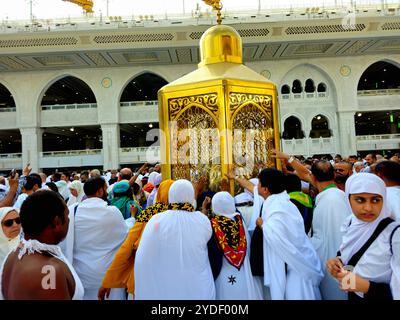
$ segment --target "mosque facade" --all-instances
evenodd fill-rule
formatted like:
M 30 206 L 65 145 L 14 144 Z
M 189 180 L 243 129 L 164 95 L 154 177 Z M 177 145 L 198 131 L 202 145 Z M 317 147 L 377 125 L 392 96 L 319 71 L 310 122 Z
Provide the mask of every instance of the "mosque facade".
M 157 20 L 151 17 L 143 17 L 139 20 L 114 17 L 76 21 L 46 21 L 25 24 L 3 22 L 0 26 L 0 172 L 18 168 L 29 162 L 35 171 L 42 169 L 91 167 L 115 168 L 146 161 L 155 162 L 159 161 L 159 149 L 157 141 L 158 117 L 157 91 L 163 86 L 195 70 L 199 61 L 199 38 L 214 22 L 212 16 L 199 16 L 189 18 Z M 223 23 L 234 27 L 243 38 L 243 63 L 276 84 L 278 89 L 281 148 L 289 154 L 309 156 L 326 154 L 363 155 L 368 152 L 391 154 L 400 150 L 400 9 L 369 8 L 350 13 L 346 11 L 284 12 L 278 15 L 259 14 L 225 15 Z

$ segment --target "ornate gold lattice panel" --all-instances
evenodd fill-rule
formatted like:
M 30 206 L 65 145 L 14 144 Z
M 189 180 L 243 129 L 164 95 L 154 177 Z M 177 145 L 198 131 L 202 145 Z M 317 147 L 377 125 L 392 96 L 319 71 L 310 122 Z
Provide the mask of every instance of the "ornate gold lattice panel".
M 271 151 L 274 147 L 274 133 L 272 107 L 272 97 L 264 95 L 257 95 L 238 93 L 232 93 L 229 95 L 230 101 L 230 105 L 231 125 L 233 138 L 232 142 L 233 162 L 238 169 L 238 174 L 248 178 L 254 176 L 260 166 L 265 167 L 270 167 L 275 166 L 274 160 L 270 157 Z
M 216 119 L 216 114 L 218 110 L 217 99 L 217 94 L 208 94 L 207 95 L 179 98 L 169 100 L 169 108 L 171 148 L 171 171 L 173 179 L 186 179 L 194 181 L 205 175 L 214 180 L 214 172 L 220 172 L 220 154 L 219 136 Z

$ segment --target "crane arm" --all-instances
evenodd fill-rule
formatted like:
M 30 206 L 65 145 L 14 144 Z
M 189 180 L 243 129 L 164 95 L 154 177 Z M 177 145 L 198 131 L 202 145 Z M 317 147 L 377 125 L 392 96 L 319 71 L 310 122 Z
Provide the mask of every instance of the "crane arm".
M 62 0 L 64 1 L 73 3 L 78 5 L 83 8 L 83 10 L 87 13 L 93 13 L 93 0 Z

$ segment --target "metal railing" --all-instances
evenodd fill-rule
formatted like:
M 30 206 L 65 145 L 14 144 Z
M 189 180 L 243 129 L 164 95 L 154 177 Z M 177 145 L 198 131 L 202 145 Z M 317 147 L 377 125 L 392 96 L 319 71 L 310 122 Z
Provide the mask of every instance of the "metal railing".
M 315 92 L 311 93 L 301 92 L 303 93 L 299 93 L 293 94 L 294 93 L 286 94 L 281 94 L 280 96 L 283 100 L 300 99 L 305 99 L 303 98 L 310 99 L 321 98 L 325 98 L 328 96 L 327 92 Z
M 158 106 L 158 101 L 156 100 L 152 100 L 150 101 L 136 101 L 124 102 L 120 102 L 120 106 L 123 107 L 131 107 L 148 106 Z
M 16 107 L 12 107 L 10 108 L 0 108 L 0 112 L 16 112 Z
M 367 90 L 361 90 L 357 91 L 358 96 L 371 96 L 390 95 L 400 95 L 400 88 L 398 89 L 385 89 Z
M 381 135 L 368 135 L 356 136 L 356 140 L 358 141 L 362 141 L 379 140 L 383 140 L 396 139 L 400 139 L 400 134 L 383 134 Z
M 6 154 L 0 154 L 0 159 L 11 159 L 22 158 L 22 153 L 10 153 Z
M 83 150 L 76 150 L 60 151 L 40 152 L 41 157 L 68 157 L 73 156 L 92 155 L 98 155 L 102 153 L 102 149 L 87 149 Z
M 58 105 L 60 104 L 52 105 L 45 105 L 41 106 L 41 108 L 43 111 L 54 110 L 63 110 L 80 109 L 97 108 L 97 103 L 87 103 L 83 104 L 66 104 Z
M 2 21 L 0 25 L 0 33 L 33 32 L 57 32 L 67 30 L 109 29 L 113 28 L 155 26 L 171 27 L 177 24 L 187 25 L 202 24 L 207 23 L 212 25 L 215 18 L 210 9 L 204 11 L 194 10 L 190 13 L 185 14 L 181 13 L 169 14 L 154 14 L 144 15 L 117 17 L 89 16 L 83 17 L 26 20 L 11 21 L 7 19 Z M 245 22 L 252 20 L 276 21 L 295 20 L 304 20 L 325 19 L 346 17 L 351 9 L 356 15 L 363 16 L 370 16 L 399 15 L 400 11 L 398 7 L 398 2 L 392 0 L 383 5 L 380 0 L 373 3 L 369 0 L 357 0 L 357 8 L 353 7 L 351 0 L 343 1 L 337 5 L 332 1 L 320 7 L 315 7 L 315 3 L 288 4 L 286 5 L 278 1 L 274 2 L 269 5 L 264 5 L 260 8 L 247 6 L 233 10 L 224 10 L 223 14 L 225 23 L 239 20 Z
M 139 153 L 146 152 L 150 151 L 159 152 L 160 148 L 159 146 L 154 146 L 150 147 L 132 147 L 120 148 L 120 151 L 124 153 L 132 152 Z

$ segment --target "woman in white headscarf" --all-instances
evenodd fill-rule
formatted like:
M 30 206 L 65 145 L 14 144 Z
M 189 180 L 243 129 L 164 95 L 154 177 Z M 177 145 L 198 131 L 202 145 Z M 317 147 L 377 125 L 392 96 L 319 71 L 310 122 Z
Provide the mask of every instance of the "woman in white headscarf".
M 211 225 L 207 217 L 194 209 L 196 205 L 194 189 L 190 181 L 184 180 L 179 180 L 173 183 L 168 193 L 168 210 L 154 215 L 147 224 L 144 231 L 136 254 L 134 267 L 135 289 L 135 299 L 140 300 L 215 300 L 215 286 L 208 256 L 207 244 L 212 235 Z
M 394 222 L 386 206 L 386 189 L 384 181 L 376 175 L 368 173 L 358 173 L 347 180 L 345 188 L 352 210 L 353 214 L 344 227 L 345 232 L 338 257 L 327 261 L 327 270 L 337 279 L 342 290 L 349 292 L 349 300 L 368 299 L 400 299 L 400 232 L 399 223 Z
M 9 252 L 16 248 L 20 241 L 20 237 L 21 227 L 18 209 L 10 207 L 4 207 L 0 209 L 0 220 L 1 224 L 0 233 L 0 268 L 3 263 Z
M 71 184 L 69 188 L 71 194 L 68 200 L 67 205 L 68 207 L 76 203 L 80 203 L 85 194 L 84 193 L 83 188 L 83 184 L 78 180 L 74 180 Z
M 252 274 L 249 260 L 250 252 L 250 238 L 240 213 L 236 211 L 234 198 L 227 192 L 219 192 L 212 197 L 212 214 L 209 215 L 214 234 L 214 240 L 219 250 L 223 256 L 222 266 L 218 276 L 215 281 L 216 289 L 216 300 L 263 300 L 263 286 L 260 278 L 255 278 Z

